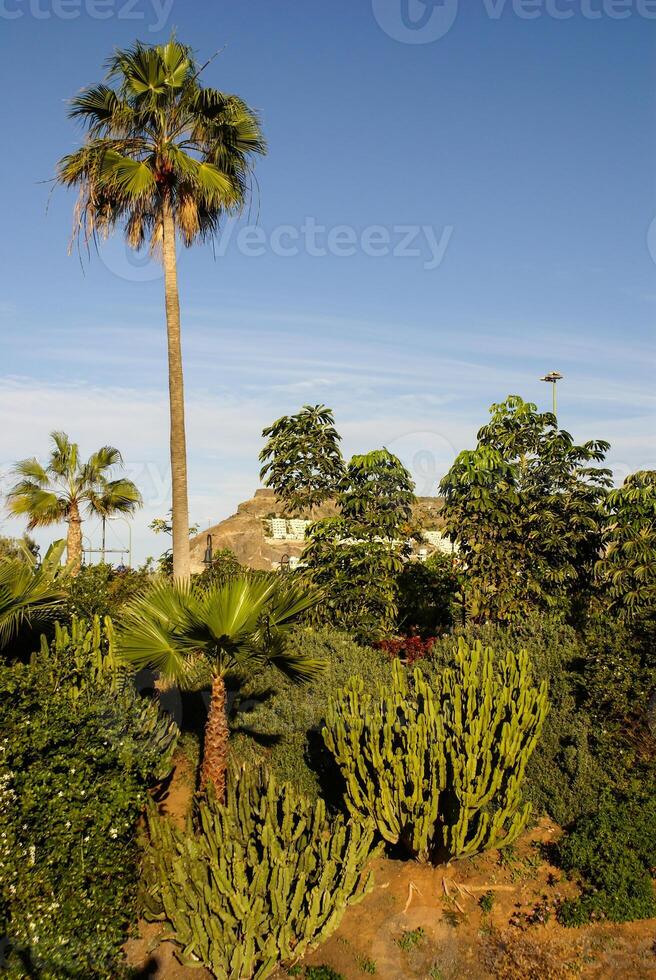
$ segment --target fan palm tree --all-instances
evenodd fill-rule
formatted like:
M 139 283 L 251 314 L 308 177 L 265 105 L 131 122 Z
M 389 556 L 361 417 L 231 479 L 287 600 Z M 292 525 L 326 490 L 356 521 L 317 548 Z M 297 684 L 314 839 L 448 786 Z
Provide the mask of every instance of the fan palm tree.
M 52 544 L 40 566 L 37 562 L 37 556 L 25 547 L 22 557 L 0 557 L 0 649 L 5 648 L 24 626 L 33 627 L 43 624 L 52 618 L 61 607 L 66 596 L 65 586 L 68 570 L 60 564 L 64 548 L 64 540 Z
M 240 677 L 272 664 L 294 681 L 309 680 L 323 669 L 323 663 L 304 656 L 285 644 L 285 635 L 301 614 L 319 600 L 317 594 L 281 582 L 273 576 L 258 580 L 245 575 L 221 585 L 213 585 L 206 589 L 189 583 L 161 580 L 147 593 L 137 598 L 123 610 L 118 642 L 120 660 L 138 669 L 149 667 L 160 672 L 166 681 L 190 688 L 210 679 L 211 697 L 206 725 L 200 783 L 202 791 L 211 783 L 218 799 L 224 799 L 229 734 L 225 679 L 227 674 Z
M 16 464 L 14 472 L 20 479 L 8 493 L 8 506 L 11 514 L 28 516 L 28 528 L 44 527 L 63 522 L 68 523 L 67 542 L 67 558 L 73 575 L 79 572 L 82 556 L 82 535 L 81 528 L 83 512 L 104 518 L 117 513 L 131 513 L 141 505 L 141 496 L 135 484 L 126 478 L 110 479 L 109 472 L 123 462 L 120 452 L 112 446 L 104 446 L 92 454 L 86 462 L 81 462 L 78 445 L 70 441 L 66 433 L 57 431 L 51 433 L 53 446 L 48 463 L 45 467 L 35 458 L 26 459 Z
M 167 44 L 150 46 L 137 42 L 132 48 L 117 51 L 108 61 L 107 82 L 90 87 L 72 101 L 70 116 L 83 122 L 88 133 L 81 148 L 59 160 L 57 178 L 60 184 L 81 190 L 75 214 L 75 234 L 87 243 L 122 227 L 128 245 L 137 249 L 146 245 L 163 260 L 168 351 L 173 524 L 172 535 L 173 573 L 176 580 L 190 577 L 186 447 L 180 321 L 176 257 L 176 233 L 185 246 L 215 237 L 223 214 L 241 210 L 247 198 L 253 156 L 266 151 L 256 114 L 239 98 L 199 84 L 202 68 L 195 62 L 191 49 L 172 39 Z

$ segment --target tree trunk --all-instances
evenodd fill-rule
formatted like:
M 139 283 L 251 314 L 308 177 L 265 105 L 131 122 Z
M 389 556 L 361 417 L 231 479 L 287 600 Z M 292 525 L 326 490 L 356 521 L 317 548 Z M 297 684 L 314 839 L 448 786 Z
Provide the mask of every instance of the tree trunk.
M 165 302 L 167 327 L 170 417 L 170 450 L 172 485 L 172 533 L 173 579 L 183 581 L 190 578 L 189 525 L 184 397 L 179 299 L 178 292 L 175 229 L 170 201 L 166 199 L 163 206 L 163 261 L 165 281 Z
M 227 704 L 225 683 L 223 677 L 217 676 L 213 678 L 208 716 L 205 731 L 203 758 L 200 780 L 200 790 L 204 790 L 208 784 L 212 784 L 217 800 L 225 801 L 227 760 L 228 750 L 229 730 L 227 716 Z
M 73 576 L 77 576 L 80 570 L 82 561 L 82 543 L 81 520 L 79 510 L 77 503 L 73 503 L 69 506 L 67 521 L 68 521 L 67 542 L 67 560 L 71 565 L 71 569 Z

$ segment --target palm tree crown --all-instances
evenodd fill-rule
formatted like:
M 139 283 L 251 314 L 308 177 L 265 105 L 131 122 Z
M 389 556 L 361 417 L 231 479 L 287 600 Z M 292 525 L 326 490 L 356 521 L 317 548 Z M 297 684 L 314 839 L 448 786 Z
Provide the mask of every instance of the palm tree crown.
M 187 582 L 160 581 L 150 591 L 134 600 L 123 612 L 119 640 L 120 657 L 135 668 L 150 667 L 161 672 L 166 679 L 185 687 L 192 687 L 210 680 L 212 692 L 205 736 L 201 786 L 211 783 L 220 799 L 224 794 L 228 741 L 227 704 L 224 678 L 229 673 L 238 677 L 253 673 L 270 663 L 295 681 L 309 680 L 323 669 L 324 664 L 303 655 L 285 642 L 285 635 L 304 611 L 315 605 L 319 598 L 316 593 L 282 582 L 273 575 L 257 579 L 247 575 L 205 589 Z
M 8 504 L 11 514 L 28 516 L 28 529 L 68 522 L 67 551 L 74 572 L 78 570 L 81 562 L 81 515 L 107 517 L 117 513 L 132 513 L 141 503 L 141 496 L 136 486 L 126 478 L 110 479 L 110 471 L 123 462 L 120 452 L 112 446 L 104 446 L 92 454 L 86 462 L 81 461 L 78 445 L 70 441 L 66 433 L 58 431 L 51 433 L 53 447 L 47 465 L 43 466 L 35 457 L 16 463 L 14 472 L 20 479 L 8 493 Z

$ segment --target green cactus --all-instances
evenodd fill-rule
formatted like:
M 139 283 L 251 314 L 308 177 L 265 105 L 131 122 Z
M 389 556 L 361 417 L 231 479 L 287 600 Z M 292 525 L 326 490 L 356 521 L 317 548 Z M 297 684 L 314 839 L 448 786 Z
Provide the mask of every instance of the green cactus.
M 375 698 L 365 692 L 363 679 L 355 678 L 329 702 L 323 739 L 339 765 L 346 784 L 346 804 L 353 818 L 373 819 L 383 840 L 402 845 L 421 861 L 460 857 L 511 843 L 525 827 L 531 806 L 522 802 L 521 787 L 528 759 L 535 748 L 547 710 L 546 684 L 533 686 L 528 654 L 508 652 L 498 658 L 478 641 L 470 649 L 461 638 L 454 656 L 454 666 L 439 673 L 434 688 L 419 667 L 411 674 L 396 660 L 390 685 L 381 686 Z
M 226 804 L 204 799 L 198 806 L 196 831 L 190 820 L 184 832 L 160 817 L 153 807 L 148 820 L 150 843 L 144 860 L 145 914 L 148 919 L 168 921 L 182 964 L 194 966 L 204 965 L 214 976 L 234 980 L 268 977 L 280 963 L 292 963 L 336 929 L 348 904 L 360 901 L 372 885 L 371 873 L 366 869 L 376 831 L 370 822 L 345 822 L 341 816 L 329 821 L 322 799 L 314 803 L 296 793 L 289 784 L 276 784 L 265 770 L 230 774 Z

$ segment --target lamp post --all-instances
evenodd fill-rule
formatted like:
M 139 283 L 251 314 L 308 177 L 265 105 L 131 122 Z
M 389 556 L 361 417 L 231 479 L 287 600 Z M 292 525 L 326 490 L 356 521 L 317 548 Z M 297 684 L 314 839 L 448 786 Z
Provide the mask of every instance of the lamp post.
M 288 573 L 290 570 L 290 555 L 286 553 L 281 558 L 279 564 L 280 571 L 283 573 Z
M 203 560 L 205 567 L 208 571 L 211 567 L 213 562 L 213 557 L 212 538 L 211 534 L 207 534 L 206 543 L 206 547 Z
M 557 383 L 563 379 L 563 375 L 556 371 L 550 372 L 540 379 L 541 381 L 552 384 L 553 412 L 554 416 L 557 416 Z

